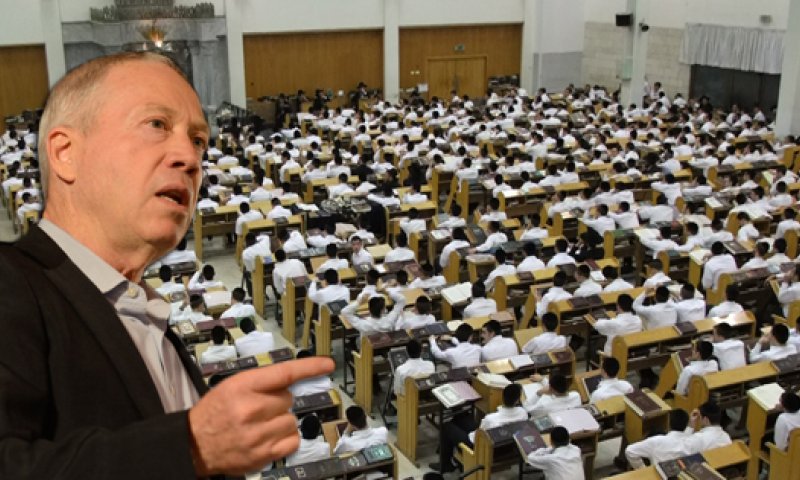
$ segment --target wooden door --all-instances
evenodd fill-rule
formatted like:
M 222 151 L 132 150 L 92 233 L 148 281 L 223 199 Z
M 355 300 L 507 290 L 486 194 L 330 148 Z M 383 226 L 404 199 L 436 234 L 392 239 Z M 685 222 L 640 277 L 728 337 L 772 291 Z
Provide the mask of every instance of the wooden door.
M 470 57 L 459 57 L 429 58 L 427 62 L 428 82 L 428 98 L 436 97 L 449 100 L 451 91 L 456 90 L 459 96 L 466 94 L 474 98 L 482 96 L 487 88 L 486 67 L 486 56 L 472 56 Z
M 7 116 L 16 115 L 25 110 L 33 110 L 43 107 L 48 91 L 48 78 L 44 45 L 31 45 L 29 46 L 12 46 L 0 48 L 0 72 L 4 72 L 0 77 L 0 121 Z

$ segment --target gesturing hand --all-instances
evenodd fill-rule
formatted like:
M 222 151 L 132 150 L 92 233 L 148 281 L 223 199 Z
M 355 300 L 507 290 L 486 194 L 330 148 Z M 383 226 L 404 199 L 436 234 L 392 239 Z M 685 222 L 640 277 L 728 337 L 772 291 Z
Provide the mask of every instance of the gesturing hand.
M 290 411 L 292 404 L 292 394 L 287 390 L 290 385 L 301 380 L 331 373 L 336 366 L 330 358 L 317 357 L 296 360 L 243 372 L 224 381 L 207 393 L 189 412 L 189 422 L 193 445 L 193 458 L 198 477 L 221 473 L 237 475 L 260 469 L 269 462 L 283 457 L 295 451 L 299 445 L 295 416 Z

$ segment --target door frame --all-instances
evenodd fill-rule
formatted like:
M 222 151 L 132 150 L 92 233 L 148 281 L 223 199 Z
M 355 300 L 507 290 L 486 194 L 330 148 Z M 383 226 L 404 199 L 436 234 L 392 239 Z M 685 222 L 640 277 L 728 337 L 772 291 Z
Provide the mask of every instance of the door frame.
M 431 97 L 430 86 L 430 62 L 435 61 L 462 60 L 477 59 L 484 59 L 484 73 L 483 84 L 488 87 L 488 54 L 471 54 L 469 55 L 458 55 L 434 56 L 426 57 L 425 62 L 426 66 L 425 73 L 425 82 L 429 87 L 427 92 L 427 99 L 429 102 Z M 448 101 L 451 99 L 447 98 L 442 100 Z M 481 93 L 485 95 L 485 91 Z

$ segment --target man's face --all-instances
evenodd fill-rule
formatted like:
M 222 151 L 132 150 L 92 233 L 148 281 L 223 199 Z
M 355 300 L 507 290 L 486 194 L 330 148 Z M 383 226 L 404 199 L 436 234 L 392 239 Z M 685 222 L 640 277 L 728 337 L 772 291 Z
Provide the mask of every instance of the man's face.
M 359 240 L 353 240 L 352 243 L 352 248 L 354 252 L 358 252 L 361 250 L 362 246 L 362 242 Z
M 481 332 L 481 337 L 484 342 L 488 342 L 492 337 L 493 336 L 491 332 L 487 329 L 482 327 Z
M 208 129 L 196 94 L 181 76 L 166 65 L 154 62 L 135 61 L 113 66 L 99 87 L 94 99 L 100 104 L 92 124 L 81 139 L 75 164 L 75 180 L 74 187 L 77 204 L 101 223 L 113 246 L 140 246 L 147 244 L 164 253 L 174 247 L 187 230 L 194 211 L 201 177 L 200 159 L 208 141 Z

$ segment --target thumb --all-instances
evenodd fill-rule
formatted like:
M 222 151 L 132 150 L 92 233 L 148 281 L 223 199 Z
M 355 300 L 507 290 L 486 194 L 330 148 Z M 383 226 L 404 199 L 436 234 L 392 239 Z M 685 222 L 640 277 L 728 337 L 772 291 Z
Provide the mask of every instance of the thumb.
M 299 381 L 306 379 L 329 374 L 335 369 L 335 364 L 332 359 L 325 357 L 312 357 L 298 360 L 294 360 L 251 370 L 240 373 L 235 377 L 241 377 L 242 384 L 246 384 L 248 389 L 258 392 L 269 392 L 282 390 Z

